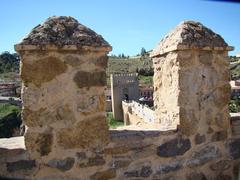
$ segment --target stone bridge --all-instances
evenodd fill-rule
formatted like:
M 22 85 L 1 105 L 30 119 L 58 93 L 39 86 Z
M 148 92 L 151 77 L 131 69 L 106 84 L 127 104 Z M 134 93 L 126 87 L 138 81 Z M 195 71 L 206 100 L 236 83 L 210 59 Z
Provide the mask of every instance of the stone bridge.
M 106 76 L 107 54 L 111 50 L 111 46 L 99 35 L 90 29 L 82 25 L 76 20 L 70 17 L 51 17 L 42 24 L 35 27 L 21 43 L 15 46 L 21 57 L 21 76 L 23 83 L 22 91 L 23 109 L 22 115 L 24 123 L 28 128 L 25 136 L 1 141 L 0 150 L 0 179 L 81 179 L 103 180 L 110 179 L 156 179 L 163 180 L 186 179 L 190 180 L 203 179 L 237 179 L 240 160 L 240 135 L 232 136 L 229 120 L 228 103 L 230 95 L 228 51 L 232 49 L 225 42 L 221 36 L 215 33 L 200 23 L 189 21 L 182 22 L 163 39 L 152 53 L 154 65 L 154 99 L 158 122 L 166 124 L 176 128 L 170 131 L 138 131 L 134 130 L 124 131 L 109 131 L 105 117 L 104 105 L 105 101 L 104 94 Z

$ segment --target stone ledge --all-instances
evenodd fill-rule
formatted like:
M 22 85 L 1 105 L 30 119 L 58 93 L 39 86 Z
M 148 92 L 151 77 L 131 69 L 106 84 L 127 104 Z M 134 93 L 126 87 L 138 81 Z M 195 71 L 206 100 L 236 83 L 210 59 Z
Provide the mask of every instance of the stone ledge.
M 161 135 L 171 135 L 176 133 L 177 132 L 173 130 L 165 131 L 149 130 L 117 130 L 109 130 L 110 132 L 110 136 L 111 140 L 126 139 L 143 138 L 148 138 L 157 137 Z
M 153 51 L 150 55 L 151 58 L 160 56 L 173 51 L 182 50 L 195 50 L 212 51 L 230 51 L 234 50 L 234 47 L 233 46 L 221 47 L 211 47 L 209 46 L 201 47 L 189 45 L 173 45 L 175 46 L 170 46 L 161 50 L 157 50 Z
M 0 150 L 4 150 L 4 149 L 6 150 L 21 149 L 25 150 L 26 148 L 24 142 L 24 136 L 18 136 L 20 137 L 5 138 L 1 138 L 0 141 Z
M 112 47 L 108 46 L 100 46 L 102 47 L 94 46 L 85 46 L 69 45 L 65 45 L 61 47 L 59 47 L 55 45 L 24 45 L 18 44 L 14 46 L 14 49 L 19 52 L 24 51 L 33 51 L 40 50 L 47 51 L 45 50 L 52 51 L 86 51 L 103 52 L 110 52 L 112 49 Z

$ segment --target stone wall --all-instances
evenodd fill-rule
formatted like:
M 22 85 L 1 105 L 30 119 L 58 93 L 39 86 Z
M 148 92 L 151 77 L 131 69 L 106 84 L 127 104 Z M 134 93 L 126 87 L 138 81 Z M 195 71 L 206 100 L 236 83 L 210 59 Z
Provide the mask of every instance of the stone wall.
M 173 123 L 177 129 L 173 131 L 139 131 L 135 130 L 123 131 L 108 131 L 104 115 L 104 75 L 106 53 L 110 50 L 110 46 L 99 40 L 100 36 L 94 33 L 84 26 L 75 24 L 76 20 L 68 17 L 55 17 L 49 19 L 46 23 L 35 28 L 24 43 L 16 47 L 22 58 L 21 72 L 24 84 L 23 91 L 23 117 L 28 129 L 25 139 L 26 149 L 23 143 L 24 139 L 20 137 L 6 145 L 6 140 L 0 142 L 0 178 L 29 179 L 90 179 L 94 180 L 121 179 L 154 179 L 165 180 L 185 179 L 189 180 L 204 179 L 214 180 L 225 179 L 236 179 L 239 173 L 240 159 L 240 135 L 232 136 L 226 107 L 229 95 L 228 84 L 227 52 L 229 48 L 222 38 L 199 23 L 191 22 L 185 22 L 181 24 L 163 39 L 159 45 L 153 52 L 155 67 L 155 73 L 154 84 L 156 92 L 155 97 L 155 105 L 159 114 L 159 122 Z M 46 45 L 60 38 L 54 46 Z M 168 87 L 169 91 L 165 93 L 159 89 Z M 163 98 L 162 105 L 156 95 Z M 169 67 L 171 73 L 167 73 L 165 67 Z M 162 122 L 160 117 L 170 117 L 173 119 L 165 118 Z M 64 30 L 72 26 L 77 29 Z M 22 141 L 16 145 L 11 145 L 16 141 Z M 78 45 L 68 47 L 73 42 Z M 77 36 L 80 40 L 73 41 Z M 173 98 L 172 106 L 169 101 Z M 62 36 L 68 40 L 61 40 Z M 45 38 L 44 44 L 40 41 Z M 84 42 L 87 47 L 80 44 Z M 159 67 L 156 63 L 163 64 Z M 61 30 L 54 34 L 55 30 Z M 90 43 L 94 46 L 89 48 Z M 160 107 L 166 111 L 162 112 Z M 25 45 L 29 43 L 33 45 Z M 189 93 L 189 97 L 185 93 Z
M 147 124 L 151 123 L 152 124 L 156 123 L 155 122 L 155 120 L 154 111 L 145 105 L 139 103 L 135 101 L 122 101 L 123 112 L 124 116 L 124 123 L 127 125 Z M 131 118 L 132 116 L 137 117 L 135 118 Z

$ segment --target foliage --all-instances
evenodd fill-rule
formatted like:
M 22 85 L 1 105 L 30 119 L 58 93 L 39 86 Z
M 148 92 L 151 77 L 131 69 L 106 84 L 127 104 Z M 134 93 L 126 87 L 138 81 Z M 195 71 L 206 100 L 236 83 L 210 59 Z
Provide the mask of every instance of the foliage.
M 147 84 L 148 85 L 153 84 L 153 76 L 149 76 L 139 75 L 138 78 L 140 84 Z
M 8 138 L 13 136 L 14 130 L 15 129 L 19 129 L 22 122 L 21 123 L 21 119 L 20 108 L 16 106 L 8 104 L 0 104 L 0 138 Z
M 240 97 L 236 96 L 235 96 L 231 98 L 229 105 L 229 111 L 232 113 L 240 112 Z
M 113 118 L 113 113 L 111 112 L 107 112 L 107 120 L 109 128 L 114 129 L 120 126 L 123 126 L 125 124 L 121 121 L 118 121 Z
M 6 116 L 14 112 L 18 113 L 20 112 L 20 108 L 17 106 L 5 103 L 6 104 L 0 104 L 0 119 L 1 119 Z
M 20 58 L 18 54 L 16 53 L 14 53 L 12 54 L 6 51 L 1 54 L 0 55 L 0 73 L 15 72 L 19 72 L 19 68 Z

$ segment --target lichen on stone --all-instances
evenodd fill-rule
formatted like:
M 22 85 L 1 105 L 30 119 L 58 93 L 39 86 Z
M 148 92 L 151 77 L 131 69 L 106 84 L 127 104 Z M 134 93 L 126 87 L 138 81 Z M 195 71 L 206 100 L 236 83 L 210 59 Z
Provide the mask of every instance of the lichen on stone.
M 199 22 L 191 21 L 182 21 L 176 28 L 171 31 L 164 37 L 153 51 L 151 54 L 152 57 L 162 54 L 169 51 L 166 49 L 172 50 L 172 48 L 178 48 L 181 46 L 189 46 L 189 48 L 211 48 L 215 47 L 222 48 L 226 48 L 229 46 L 219 34 L 217 34 Z
M 98 34 L 89 28 L 81 24 L 75 19 L 69 16 L 53 16 L 51 17 L 50 17 L 42 24 L 37 25 L 22 41 L 19 45 L 35 45 L 39 46 L 46 45 L 55 45 L 59 47 L 66 45 L 87 46 L 91 46 L 100 47 L 104 46 L 109 47 L 111 46 L 104 40 L 102 36 Z

